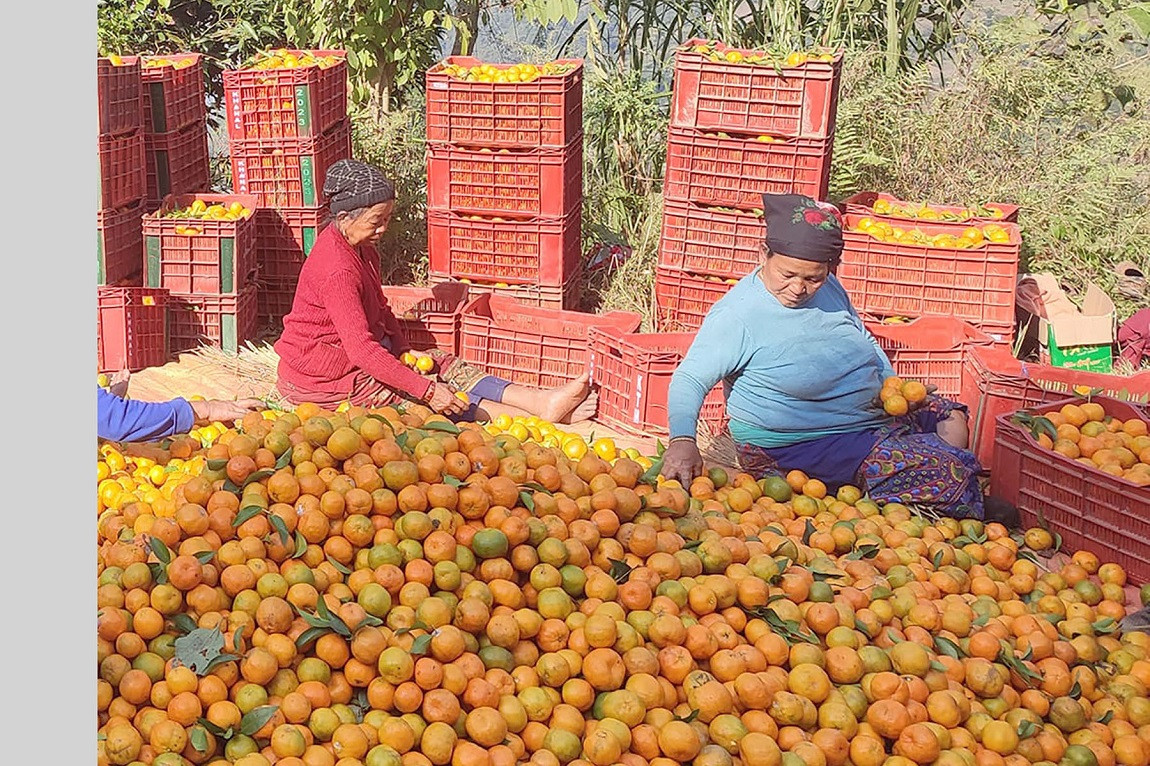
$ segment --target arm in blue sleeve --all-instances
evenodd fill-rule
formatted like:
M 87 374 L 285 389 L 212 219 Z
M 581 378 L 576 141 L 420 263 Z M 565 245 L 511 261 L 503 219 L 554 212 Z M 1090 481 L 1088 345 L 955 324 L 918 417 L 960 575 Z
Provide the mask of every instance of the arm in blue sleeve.
M 145 441 L 157 439 L 189 431 L 195 425 L 195 415 L 190 404 L 184 399 L 178 398 L 168 402 L 153 403 L 125 400 L 106 391 L 98 386 L 97 430 L 99 438 L 115 441 Z
M 742 367 L 748 352 L 749 339 L 744 325 L 729 312 L 719 310 L 707 315 L 684 359 L 677 368 L 672 378 L 668 393 L 668 413 L 670 437 L 686 436 L 695 437 L 698 417 L 704 398 L 716 384 Z

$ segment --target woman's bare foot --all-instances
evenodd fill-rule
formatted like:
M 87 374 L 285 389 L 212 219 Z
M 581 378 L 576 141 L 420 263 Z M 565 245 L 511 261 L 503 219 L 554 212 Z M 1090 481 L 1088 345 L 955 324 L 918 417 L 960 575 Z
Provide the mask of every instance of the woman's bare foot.
M 573 415 L 575 411 L 588 397 L 590 389 L 588 372 L 562 386 L 550 389 L 535 389 L 517 385 L 511 385 L 504 391 L 503 398 L 504 403 L 532 413 L 544 420 L 552 422 L 559 422 L 569 415 Z

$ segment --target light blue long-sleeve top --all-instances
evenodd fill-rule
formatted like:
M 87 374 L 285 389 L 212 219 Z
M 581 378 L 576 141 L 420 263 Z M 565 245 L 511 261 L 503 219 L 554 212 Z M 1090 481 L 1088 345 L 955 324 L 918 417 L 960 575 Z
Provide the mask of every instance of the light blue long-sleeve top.
M 894 374 L 890 361 L 860 320 L 840 282 L 832 274 L 808 302 L 797 308 L 786 307 L 767 291 L 757 269 L 743 278 L 711 308 L 685 357 L 673 376 L 668 395 L 670 436 L 695 436 L 698 416 L 704 397 L 719 381 L 723 381 L 731 434 L 736 441 L 770 448 L 791 445 L 828 435 L 875 428 L 890 419 L 874 402 L 884 378 Z

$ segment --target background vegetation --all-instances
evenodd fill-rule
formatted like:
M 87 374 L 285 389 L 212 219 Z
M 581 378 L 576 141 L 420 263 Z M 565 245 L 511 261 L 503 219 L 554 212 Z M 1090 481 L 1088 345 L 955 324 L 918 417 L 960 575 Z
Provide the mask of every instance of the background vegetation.
M 1129 258 L 1149 271 L 1146 252 L 1150 236 L 1150 3 L 1124 0 L 992 0 L 841 0 L 817 3 L 765 0 L 519 0 L 421 0 L 404 4 L 367 0 L 351 5 L 334 0 L 108 0 L 99 7 L 99 46 L 104 53 L 202 51 L 208 55 L 210 92 L 219 92 L 219 69 L 236 65 L 263 46 L 346 47 L 357 52 L 351 60 L 356 155 L 385 167 L 398 183 L 402 205 L 384 243 L 385 279 L 419 281 L 426 272 L 425 186 L 422 72 L 445 52 L 491 47 L 529 61 L 574 54 L 588 59 L 584 111 L 584 242 L 626 243 L 635 253 L 622 267 L 585 285 L 585 308 L 629 308 L 651 316 L 653 267 L 658 239 L 672 53 L 677 42 L 695 36 L 788 49 L 823 44 L 844 46 L 847 51 L 837 124 L 831 197 L 838 200 L 860 189 L 886 190 L 907 199 L 965 203 L 993 200 L 1020 204 L 1026 269 L 1055 271 L 1074 292 L 1090 279 L 1112 292 L 1124 317 L 1140 306 L 1113 293 L 1115 264 Z

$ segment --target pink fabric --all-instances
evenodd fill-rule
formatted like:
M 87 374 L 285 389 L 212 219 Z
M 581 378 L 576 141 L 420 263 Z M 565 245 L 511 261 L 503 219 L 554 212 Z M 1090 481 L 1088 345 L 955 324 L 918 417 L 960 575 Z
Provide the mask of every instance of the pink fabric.
M 1136 312 L 1120 326 L 1117 335 L 1121 356 L 1137 368 L 1145 361 L 1150 360 L 1150 307 Z

